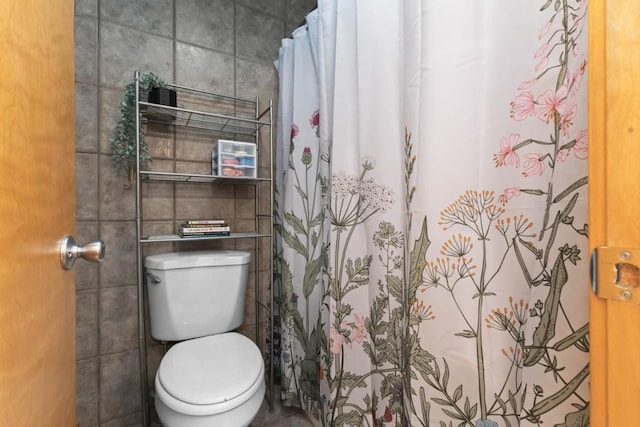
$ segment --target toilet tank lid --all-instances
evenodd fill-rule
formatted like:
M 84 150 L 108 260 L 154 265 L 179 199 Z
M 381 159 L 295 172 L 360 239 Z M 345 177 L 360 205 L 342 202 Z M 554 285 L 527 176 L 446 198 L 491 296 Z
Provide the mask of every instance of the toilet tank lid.
M 146 257 L 144 263 L 145 267 L 161 270 L 201 267 L 222 266 L 247 264 L 250 262 L 251 254 L 245 251 L 219 250 L 209 250 L 207 251 L 191 251 L 175 252 L 151 255 Z

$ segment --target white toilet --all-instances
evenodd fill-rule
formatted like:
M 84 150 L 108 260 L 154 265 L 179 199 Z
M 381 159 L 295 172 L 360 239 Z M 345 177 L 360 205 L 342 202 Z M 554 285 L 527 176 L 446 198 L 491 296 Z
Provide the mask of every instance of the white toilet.
M 162 424 L 167 427 L 247 427 L 257 414 L 265 394 L 264 364 L 261 352 L 253 341 L 237 332 L 230 332 L 243 323 L 250 253 L 239 251 L 192 251 L 160 254 L 146 257 L 145 262 L 152 337 L 160 341 L 181 341 L 172 346 L 163 357 L 155 378 L 155 407 Z

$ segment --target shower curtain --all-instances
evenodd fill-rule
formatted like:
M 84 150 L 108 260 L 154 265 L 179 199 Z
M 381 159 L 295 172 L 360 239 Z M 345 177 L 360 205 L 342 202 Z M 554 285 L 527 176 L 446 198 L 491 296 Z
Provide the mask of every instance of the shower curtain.
M 586 1 L 576 0 L 543 0 L 535 2 L 403 0 L 319 0 L 318 7 L 282 46 L 277 63 L 280 79 L 277 168 L 276 283 L 279 292 L 281 396 L 285 405 L 302 407 L 326 426 L 589 426 L 587 203 Z

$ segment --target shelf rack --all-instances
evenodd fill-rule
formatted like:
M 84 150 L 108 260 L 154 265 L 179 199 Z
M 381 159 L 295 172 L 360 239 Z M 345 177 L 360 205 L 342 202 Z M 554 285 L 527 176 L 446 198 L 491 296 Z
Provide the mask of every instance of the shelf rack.
M 136 204 L 135 208 L 139 344 L 141 393 L 143 409 L 143 426 L 149 426 L 149 395 L 147 383 L 147 361 L 146 350 L 143 246 L 161 242 L 190 242 L 208 240 L 253 239 L 256 257 L 254 261 L 255 272 L 254 277 L 256 308 L 256 343 L 260 345 L 259 313 L 261 309 L 266 310 L 270 337 L 266 346 L 269 353 L 267 370 L 268 398 L 269 407 L 273 411 L 274 393 L 274 381 L 273 348 L 274 338 L 273 287 L 271 282 L 273 277 L 273 212 L 274 208 L 273 155 L 273 107 L 270 99 L 265 110 L 259 112 L 259 99 L 249 100 L 205 91 L 175 84 L 167 85 L 178 93 L 178 103 L 176 107 L 160 105 L 141 100 L 140 73 L 136 70 L 134 74 L 136 109 L 136 156 L 139 162 L 141 151 L 141 132 L 143 126 L 156 123 L 170 126 L 175 129 L 180 127 L 199 130 L 216 137 L 243 137 L 252 139 L 259 151 L 261 144 L 259 131 L 263 128 L 268 128 L 268 176 L 259 177 L 225 177 L 213 175 L 175 172 L 161 172 L 136 168 L 135 181 Z M 255 227 L 253 232 L 233 233 L 227 236 L 202 236 L 183 238 L 176 235 L 143 235 L 142 181 L 180 182 L 187 183 L 208 183 L 214 185 L 255 185 Z M 269 269 L 269 298 L 267 305 L 259 299 L 261 281 L 259 271 L 262 239 L 266 240 Z M 260 182 L 269 187 L 269 213 L 260 212 Z M 253 106 L 250 116 L 246 114 L 238 116 L 237 103 Z M 266 218 L 268 230 L 262 230 Z

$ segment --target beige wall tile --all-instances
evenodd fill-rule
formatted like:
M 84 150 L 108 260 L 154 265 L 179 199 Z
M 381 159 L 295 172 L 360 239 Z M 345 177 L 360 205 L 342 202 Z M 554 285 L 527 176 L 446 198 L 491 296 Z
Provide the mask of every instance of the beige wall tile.
M 107 288 L 100 291 L 100 299 L 99 303 L 100 309 L 100 351 L 103 353 L 112 353 L 129 350 L 137 350 L 138 346 L 138 319 L 137 315 L 136 286 Z
M 124 88 L 126 84 L 132 81 L 135 69 L 144 72 L 152 72 L 166 81 L 172 81 L 173 51 L 173 44 L 171 39 L 145 33 L 103 21 L 100 27 L 100 83 L 104 86 L 114 88 Z M 134 4 L 138 2 L 125 2 Z
M 82 427 L 88 427 L 97 426 L 99 421 L 98 412 L 99 401 L 98 382 L 99 370 L 97 358 L 89 359 L 76 362 L 76 389 L 77 393 L 76 402 L 76 414 L 78 425 Z
M 82 360 L 97 356 L 99 352 L 98 343 L 98 292 L 95 290 L 77 292 L 76 299 L 76 360 Z
M 147 32 L 169 38 L 173 36 L 173 0 L 138 0 L 134 1 L 126 0 L 109 0 L 100 2 L 100 15 L 103 20 L 116 23 L 142 32 Z
M 105 355 L 100 358 L 99 381 L 99 414 L 100 424 L 104 425 L 108 421 L 127 416 L 141 410 L 139 356 L 137 349 L 120 353 Z
M 233 55 L 234 51 L 234 2 L 229 0 L 182 0 L 176 3 L 176 38 L 180 41 Z

